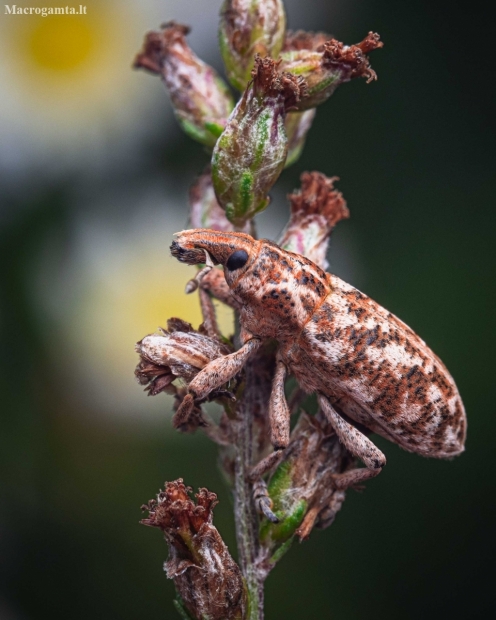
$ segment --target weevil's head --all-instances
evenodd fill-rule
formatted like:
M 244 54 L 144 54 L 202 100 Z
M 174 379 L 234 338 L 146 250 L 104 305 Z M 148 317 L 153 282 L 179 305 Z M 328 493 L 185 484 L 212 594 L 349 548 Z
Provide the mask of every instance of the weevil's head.
M 249 235 L 242 233 L 225 233 L 207 229 L 193 229 L 176 233 L 176 237 L 171 246 L 171 254 L 180 261 L 191 265 L 205 263 L 206 259 L 205 250 L 209 254 L 215 264 L 220 264 L 224 266 L 226 281 L 230 285 L 247 271 L 257 256 L 259 243 Z
M 243 327 L 251 333 L 264 337 L 279 337 L 283 331 L 293 333 L 302 327 L 330 292 L 329 276 L 319 267 L 304 257 L 284 250 L 272 242 L 265 240 L 256 240 L 244 233 L 226 233 L 203 229 L 195 229 L 178 233 L 171 247 L 172 254 L 181 261 L 190 264 L 206 263 L 205 250 L 209 254 L 214 262 L 223 265 L 225 278 L 236 300 L 240 302 Z

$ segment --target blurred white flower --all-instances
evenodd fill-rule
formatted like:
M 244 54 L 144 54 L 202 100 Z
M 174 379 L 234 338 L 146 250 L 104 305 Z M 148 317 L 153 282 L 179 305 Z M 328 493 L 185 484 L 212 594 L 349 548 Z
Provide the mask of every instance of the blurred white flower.
M 135 380 L 134 369 L 139 360 L 134 348 L 135 343 L 161 326 L 165 327 L 168 317 L 179 317 L 198 327 L 202 320 L 197 296 L 184 294 L 185 283 L 195 274 L 195 268 L 183 265 L 170 256 L 169 249 L 174 233 L 187 227 L 187 208 L 185 199 L 168 196 L 165 201 L 162 188 L 149 190 L 145 196 L 115 194 L 98 205 L 100 213 L 110 213 L 115 204 L 122 205 L 127 200 L 133 204 L 133 215 L 124 220 L 96 215 L 84 215 L 74 222 L 74 232 L 69 251 L 58 246 L 57 239 L 48 239 L 43 259 L 39 264 L 36 293 L 48 317 L 46 339 L 53 360 L 55 376 L 67 402 L 74 402 L 76 411 L 85 410 L 89 413 L 129 416 L 150 420 L 152 415 L 158 424 L 164 424 L 164 414 L 172 411 L 172 398 L 163 394 L 153 398 L 146 398 L 142 387 Z M 229 335 L 233 332 L 233 319 L 231 310 L 219 304 L 219 319 L 224 334 Z
M 216 48 L 215 27 L 220 0 L 204 0 L 199 4 L 194 0 L 85 0 L 87 15 L 0 15 L 0 134 L 0 167 L 5 182 L 21 181 L 28 172 L 31 183 L 37 179 L 37 173 L 54 178 L 73 169 L 97 170 L 109 166 L 119 167 L 127 159 L 137 157 L 136 141 L 173 123 L 170 107 L 160 81 L 131 69 L 132 62 L 142 43 L 145 32 L 172 18 L 182 19 L 190 23 L 196 31 L 191 38 L 200 54 Z M 55 0 L 32 0 L 28 6 L 48 7 L 61 5 Z

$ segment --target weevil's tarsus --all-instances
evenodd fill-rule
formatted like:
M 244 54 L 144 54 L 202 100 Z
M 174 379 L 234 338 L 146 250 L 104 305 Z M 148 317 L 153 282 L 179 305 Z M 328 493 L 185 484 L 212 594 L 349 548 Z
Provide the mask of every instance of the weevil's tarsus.
M 259 478 L 253 488 L 253 498 L 257 511 L 265 516 L 271 523 L 279 523 L 279 520 L 272 510 L 273 504 L 268 492 L 267 485 L 263 479 Z
M 205 266 L 197 273 L 195 277 L 186 284 L 185 291 L 186 294 L 190 294 L 198 289 L 200 283 L 202 278 L 214 267 L 214 263 L 211 257 L 208 252 L 204 248 L 205 258 Z

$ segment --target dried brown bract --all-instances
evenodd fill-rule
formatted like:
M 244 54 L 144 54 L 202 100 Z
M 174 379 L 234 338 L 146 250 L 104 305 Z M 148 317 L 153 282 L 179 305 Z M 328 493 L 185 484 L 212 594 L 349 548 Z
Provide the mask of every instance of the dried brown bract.
M 149 516 L 140 522 L 144 525 L 156 527 L 162 530 L 169 549 L 169 558 L 164 566 L 168 578 L 173 579 L 177 591 L 189 612 L 199 620 L 206 618 L 213 620 L 239 620 L 243 618 L 246 605 L 246 593 L 240 569 L 231 556 L 227 547 L 213 523 L 213 509 L 217 503 L 217 496 L 202 487 L 195 496 L 196 503 L 189 497 L 193 489 L 185 486 L 181 478 L 173 482 L 166 483 L 165 489 L 159 493 L 156 500 L 152 500 L 141 508 L 149 512 Z

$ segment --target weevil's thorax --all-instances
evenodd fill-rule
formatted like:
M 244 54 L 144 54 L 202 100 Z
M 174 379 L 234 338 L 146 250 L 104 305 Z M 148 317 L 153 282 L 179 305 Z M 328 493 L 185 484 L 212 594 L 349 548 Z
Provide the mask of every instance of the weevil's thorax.
M 299 334 L 305 325 L 330 292 L 330 280 L 328 275 L 314 263 L 303 257 L 284 250 L 267 240 L 261 240 L 257 245 L 257 254 L 247 269 L 240 274 L 226 272 L 226 279 L 235 297 L 242 306 L 240 316 L 243 327 L 253 334 L 262 337 L 273 337 L 281 340 Z

